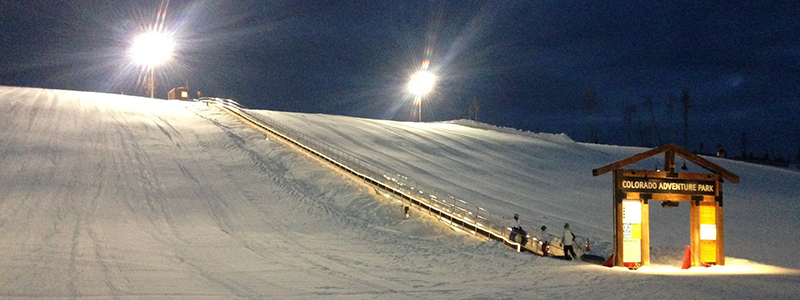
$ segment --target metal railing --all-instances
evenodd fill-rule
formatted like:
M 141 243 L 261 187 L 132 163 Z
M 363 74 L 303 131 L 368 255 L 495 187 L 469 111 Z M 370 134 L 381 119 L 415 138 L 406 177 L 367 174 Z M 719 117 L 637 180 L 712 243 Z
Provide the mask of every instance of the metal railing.
M 528 245 L 522 246 L 508 238 L 512 229 L 501 215 L 494 213 L 483 207 L 471 204 L 463 199 L 456 197 L 412 179 L 402 174 L 387 170 L 344 151 L 302 132 L 270 119 L 266 116 L 246 112 L 242 106 L 232 100 L 215 98 L 202 98 L 198 100 L 208 103 L 215 103 L 227 111 L 237 115 L 260 127 L 277 135 L 299 146 L 380 188 L 390 194 L 416 206 L 451 226 L 490 239 L 501 240 L 507 245 L 515 248 L 519 251 L 526 251 L 538 254 L 542 254 L 539 240 L 541 233 L 536 227 L 528 226 Z M 563 254 L 563 247 L 550 243 L 550 249 L 556 249 Z M 546 237 L 549 241 L 553 240 L 552 236 Z

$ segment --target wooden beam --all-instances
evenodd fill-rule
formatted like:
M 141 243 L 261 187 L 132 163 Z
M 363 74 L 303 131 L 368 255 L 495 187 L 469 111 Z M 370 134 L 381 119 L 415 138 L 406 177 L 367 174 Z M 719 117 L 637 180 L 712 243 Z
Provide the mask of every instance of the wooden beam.
M 673 178 L 668 177 L 668 172 L 660 171 L 644 170 L 640 170 L 622 169 L 622 176 L 625 177 L 648 178 L 671 179 L 689 180 L 706 181 L 717 181 L 720 179 L 720 175 L 717 174 L 701 173 L 681 172 L 677 173 L 679 177 Z
M 700 156 L 682 148 L 678 147 L 673 150 L 680 156 L 714 173 L 718 174 L 733 183 L 739 183 L 739 177 L 735 174 L 705 159 Z
M 608 172 L 613 171 L 638 162 L 662 153 L 668 152 L 665 155 L 665 168 L 668 172 L 670 168 L 674 169 L 674 154 L 677 154 L 695 164 L 721 176 L 733 183 L 739 183 L 739 176 L 705 159 L 700 156 L 689 151 L 674 144 L 667 144 L 610 164 L 591 170 L 594 177 Z
M 597 176 L 608 172 L 616 170 L 635 163 L 644 160 L 648 158 L 659 154 L 678 146 L 672 144 L 668 144 L 633 156 L 616 162 L 593 170 L 593 176 Z
M 672 173 L 676 172 L 675 171 L 675 151 L 673 150 L 669 150 L 665 152 L 664 170 L 667 172 Z
M 652 199 L 650 200 L 657 201 L 663 201 L 684 202 L 688 202 L 692 201 L 691 199 L 692 195 L 688 194 L 652 194 Z

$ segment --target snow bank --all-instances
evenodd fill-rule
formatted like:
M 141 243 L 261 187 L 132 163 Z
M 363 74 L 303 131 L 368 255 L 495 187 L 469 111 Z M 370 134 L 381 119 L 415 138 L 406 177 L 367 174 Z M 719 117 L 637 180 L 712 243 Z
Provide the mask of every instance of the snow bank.
M 571 142 L 573 141 L 569 136 L 564 133 L 555 134 L 539 132 L 531 132 L 509 127 L 497 126 L 466 119 L 461 119 L 457 120 L 447 121 L 440 123 L 453 124 L 469 127 L 496 131 L 506 133 L 519 134 L 534 137 L 548 139 L 563 142 Z

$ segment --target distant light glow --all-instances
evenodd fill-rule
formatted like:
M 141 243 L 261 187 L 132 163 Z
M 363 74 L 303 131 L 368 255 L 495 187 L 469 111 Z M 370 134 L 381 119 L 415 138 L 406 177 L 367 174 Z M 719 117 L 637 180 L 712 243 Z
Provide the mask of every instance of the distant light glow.
M 171 59 L 175 47 L 175 43 L 171 37 L 164 33 L 155 31 L 151 31 L 142 34 L 135 38 L 131 50 L 131 55 L 135 63 L 150 67 L 159 65 Z
M 408 86 L 409 92 L 416 96 L 414 105 L 420 105 L 421 97 L 429 93 L 435 85 L 437 79 L 435 75 L 428 71 L 430 64 L 433 50 L 431 46 L 425 47 L 425 52 L 422 64 L 421 70 L 411 76 Z
M 417 96 L 422 96 L 427 94 L 432 91 L 437 79 L 435 75 L 430 72 L 426 71 L 420 71 L 412 75 L 408 84 L 408 91 L 413 94 Z

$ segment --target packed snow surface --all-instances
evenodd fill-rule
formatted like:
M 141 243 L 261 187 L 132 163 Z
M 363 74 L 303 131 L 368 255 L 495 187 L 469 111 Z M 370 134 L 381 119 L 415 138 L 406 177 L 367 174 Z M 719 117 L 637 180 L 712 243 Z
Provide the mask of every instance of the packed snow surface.
M 727 266 L 679 270 L 684 248 L 689 242 L 687 205 L 671 209 L 651 206 L 652 265 L 635 271 L 531 256 L 450 228 L 417 210 L 407 221 L 398 202 L 274 138 L 256 130 L 215 107 L 196 102 L 169 101 L 105 94 L 25 88 L 0 87 L 0 252 L 0 298 L 80 298 L 215 299 L 246 298 L 301 299 L 313 298 L 458 299 L 687 299 L 800 299 L 800 260 L 796 259 L 800 238 L 795 229 L 800 227 L 800 172 L 713 158 L 708 158 L 740 176 L 741 184 L 724 183 Z M 272 121 L 360 159 L 364 166 L 379 167 L 444 195 L 451 195 L 509 220 L 516 212 L 527 229 L 546 225 L 557 236 L 566 221 L 579 237 L 594 240 L 594 253 L 606 256 L 611 253 L 611 174 L 592 177 L 591 170 L 648 149 L 576 143 L 564 135 L 521 132 L 472 122 L 408 123 L 337 116 L 250 110 L 261 119 Z M 664 163 L 655 158 L 636 165 L 647 170 Z M 696 166 L 688 165 L 691 172 L 705 172 Z

